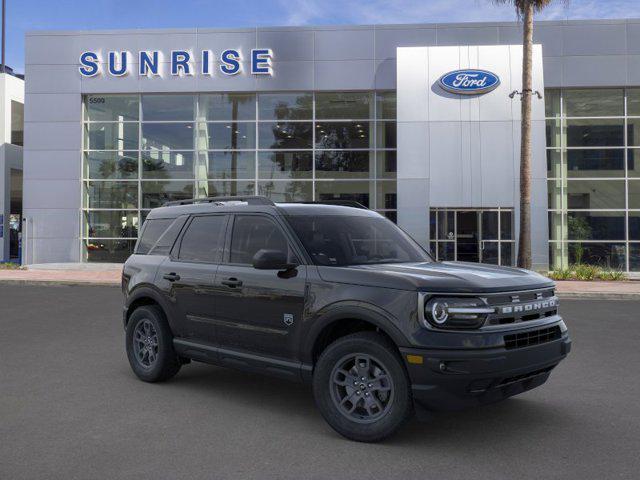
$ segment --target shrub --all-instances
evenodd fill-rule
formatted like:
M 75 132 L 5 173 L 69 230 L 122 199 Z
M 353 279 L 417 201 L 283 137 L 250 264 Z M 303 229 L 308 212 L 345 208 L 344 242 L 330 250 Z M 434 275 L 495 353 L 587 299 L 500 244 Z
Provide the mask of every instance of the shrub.
M 576 280 L 591 281 L 599 277 L 602 271 L 600 267 L 591 265 L 583 264 L 579 264 L 574 266 L 575 276 Z
M 626 279 L 624 271 L 615 270 L 610 271 L 603 271 L 599 272 L 598 279 L 606 281 L 621 281 Z
M 549 272 L 548 274 L 549 278 L 550 278 L 554 280 L 568 280 L 572 278 L 573 276 L 573 272 L 569 269 L 557 269 L 559 270 L 554 270 Z
M 21 269 L 21 267 L 19 264 L 11 262 L 0 262 L 0 270 L 4 269 L 5 270 L 14 270 Z

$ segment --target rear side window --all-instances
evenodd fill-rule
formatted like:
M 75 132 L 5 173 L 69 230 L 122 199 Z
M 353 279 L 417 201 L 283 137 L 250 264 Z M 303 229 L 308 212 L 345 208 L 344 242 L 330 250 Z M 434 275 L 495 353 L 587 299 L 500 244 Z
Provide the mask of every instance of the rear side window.
M 224 245 L 224 239 L 225 229 L 228 217 L 224 215 L 212 215 L 210 216 L 197 216 L 193 218 L 182 238 L 178 258 L 184 261 L 189 261 L 213 263 L 219 263 L 221 258 Z
M 245 264 L 251 264 L 254 256 L 259 250 L 263 249 L 278 250 L 287 253 L 289 252 L 287 240 L 280 228 L 272 221 L 265 217 L 257 216 L 242 215 L 235 218 L 231 243 L 230 263 Z
M 169 254 L 185 223 L 188 218 L 188 215 L 182 215 L 175 220 L 160 237 L 149 253 L 151 255 L 167 255 Z
M 147 254 L 156 243 L 160 237 L 166 230 L 169 225 L 174 222 L 175 219 L 171 218 L 169 219 L 149 219 L 145 221 L 143 229 L 135 251 L 136 254 Z

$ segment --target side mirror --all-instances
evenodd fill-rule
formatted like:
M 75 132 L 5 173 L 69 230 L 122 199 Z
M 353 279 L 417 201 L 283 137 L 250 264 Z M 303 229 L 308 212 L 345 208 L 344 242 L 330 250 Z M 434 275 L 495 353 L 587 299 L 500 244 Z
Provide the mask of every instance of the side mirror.
M 252 264 L 255 269 L 266 270 L 289 270 L 295 268 L 297 265 L 288 262 L 287 253 L 277 250 L 260 249 L 254 256 Z

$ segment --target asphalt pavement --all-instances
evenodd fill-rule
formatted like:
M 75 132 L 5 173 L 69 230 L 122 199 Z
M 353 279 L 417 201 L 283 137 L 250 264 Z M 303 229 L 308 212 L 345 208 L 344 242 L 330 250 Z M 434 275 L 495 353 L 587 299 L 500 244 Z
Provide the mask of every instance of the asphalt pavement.
M 374 445 L 351 442 L 335 434 L 316 411 L 309 387 L 201 364 L 188 365 L 170 382 L 152 385 L 138 381 L 130 371 L 124 352 L 119 288 L 110 287 L 0 285 L 0 479 L 296 479 L 465 479 L 583 479 L 640 478 L 640 301 L 563 301 L 561 307 L 573 339 L 573 351 L 544 386 L 498 404 L 454 413 L 438 414 L 428 423 L 412 422 L 388 441 Z

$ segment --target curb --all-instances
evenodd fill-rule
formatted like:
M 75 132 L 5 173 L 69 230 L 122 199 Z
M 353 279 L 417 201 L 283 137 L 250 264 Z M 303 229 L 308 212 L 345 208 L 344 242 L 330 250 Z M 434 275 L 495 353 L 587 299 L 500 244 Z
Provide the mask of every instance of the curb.
M 556 294 L 560 299 L 567 300 L 617 300 L 636 301 L 640 301 L 640 293 L 620 293 L 598 292 L 557 292 Z
M 78 280 L 37 280 L 15 279 L 0 279 L 0 286 L 5 285 L 35 286 L 89 286 L 112 287 L 120 287 L 120 283 L 108 282 L 90 282 Z

